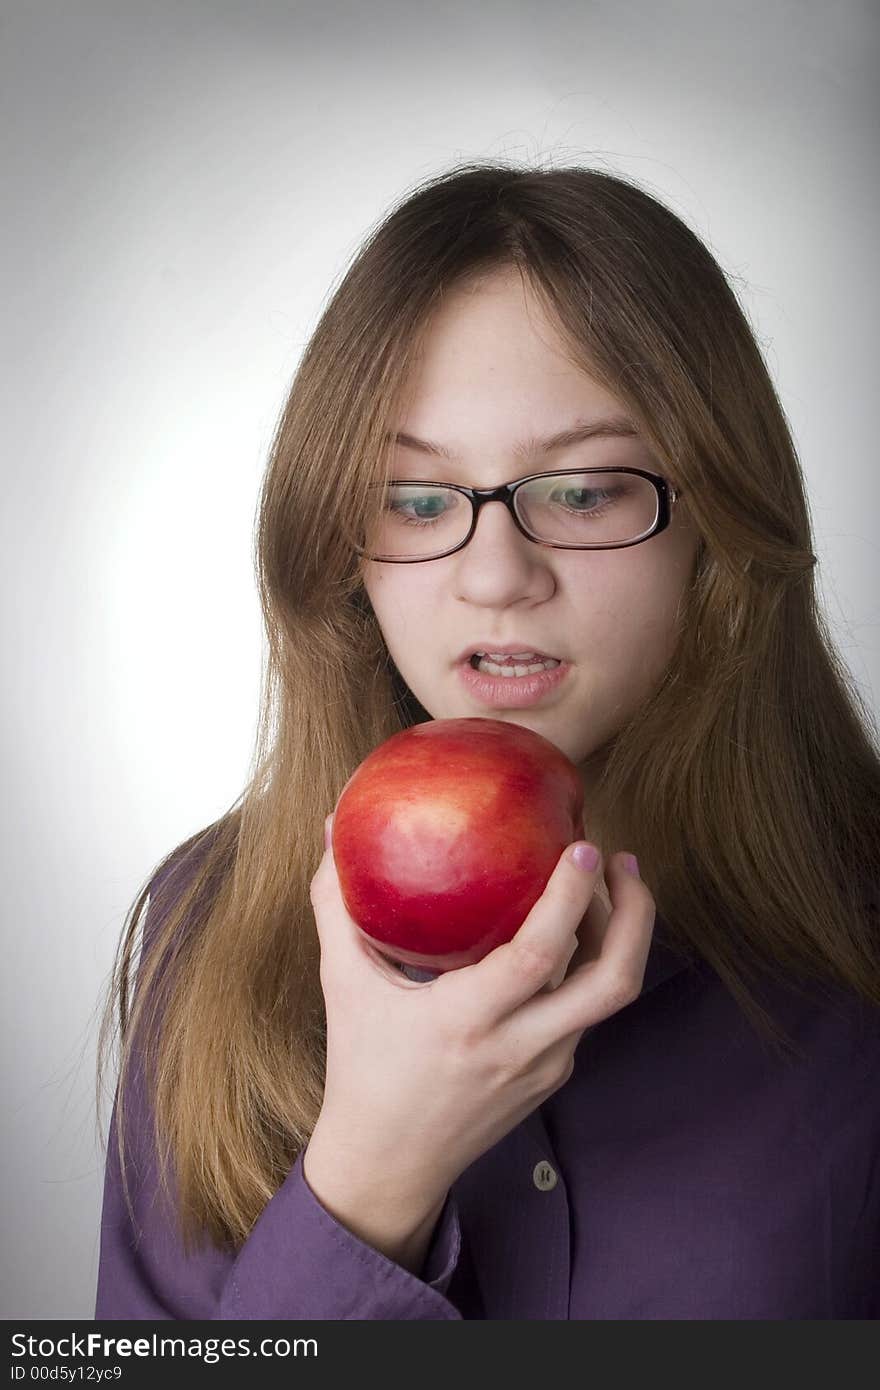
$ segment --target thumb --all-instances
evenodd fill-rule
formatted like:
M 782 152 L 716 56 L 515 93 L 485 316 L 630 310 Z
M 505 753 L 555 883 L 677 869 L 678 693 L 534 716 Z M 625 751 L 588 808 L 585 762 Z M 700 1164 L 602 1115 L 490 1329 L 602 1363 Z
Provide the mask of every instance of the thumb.
M 330 955 L 336 958 L 345 944 L 352 942 L 358 931 L 357 925 L 348 912 L 342 894 L 333 851 L 332 836 L 333 812 L 324 819 L 324 853 L 310 886 L 310 896 L 323 960 Z
M 340 979 L 353 970 L 362 970 L 365 964 L 371 965 L 387 977 L 396 974 L 363 932 L 346 907 L 341 888 L 333 850 L 332 828 L 334 817 L 333 812 L 325 818 L 324 828 L 325 852 L 312 883 L 311 898 L 321 952 L 322 971 Z

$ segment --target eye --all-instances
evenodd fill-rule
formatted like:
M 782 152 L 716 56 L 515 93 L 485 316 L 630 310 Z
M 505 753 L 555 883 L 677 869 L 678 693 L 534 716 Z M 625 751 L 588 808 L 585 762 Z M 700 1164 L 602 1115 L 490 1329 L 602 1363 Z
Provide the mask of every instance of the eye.
M 561 490 L 556 490 L 552 495 L 552 500 L 561 502 L 565 505 L 570 506 L 576 510 L 584 508 L 594 499 L 607 496 L 600 489 L 583 487 L 569 487 Z
M 407 485 L 396 484 L 390 488 L 386 497 L 385 508 L 387 514 L 395 520 L 414 526 L 430 526 L 446 517 L 460 505 L 461 499 L 458 493 L 440 486 L 426 487 L 417 484 Z

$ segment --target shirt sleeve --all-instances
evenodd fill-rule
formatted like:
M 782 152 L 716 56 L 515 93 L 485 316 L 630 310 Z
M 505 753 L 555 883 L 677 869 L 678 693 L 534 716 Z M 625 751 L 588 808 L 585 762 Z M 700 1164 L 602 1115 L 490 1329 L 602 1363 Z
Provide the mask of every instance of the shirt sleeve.
M 237 1249 L 222 1250 L 207 1239 L 195 1252 L 185 1253 L 169 1198 L 160 1183 L 150 1110 L 142 1070 L 134 1056 L 127 1084 L 125 1111 L 125 1149 L 130 1215 L 122 1180 L 115 1129 L 118 1095 L 114 1101 L 106 1157 L 95 1320 L 235 1320 L 239 1319 L 344 1320 L 455 1320 L 463 1315 L 445 1295 L 461 1254 L 461 1231 L 456 1197 L 451 1190 L 436 1224 L 419 1278 L 356 1236 L 326 1210 L 303 1177 L 302 1153 L 261 1213 L 246 1241 Z

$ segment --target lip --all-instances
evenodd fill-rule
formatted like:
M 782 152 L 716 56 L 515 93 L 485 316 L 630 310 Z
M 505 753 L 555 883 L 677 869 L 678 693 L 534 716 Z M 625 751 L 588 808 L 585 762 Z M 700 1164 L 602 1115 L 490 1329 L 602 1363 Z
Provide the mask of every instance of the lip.
M 510 637 L 505 639 L 487 639 L 476 641 L 461 651 L 456 659 L 456 664 L 469 661 L 470 657 L 477 651 L 484 653 L 494 652 L 503 653 L 534 652 L 536 656 L 546 659 L 561 660 L 555 652 L 545 652 L 531 644 L 529 640 Z
M 474 670 L 466 658 L 459 662 L 457 669 L 460 678 L 469 695 L 484 705 L 507 708 L 524 708 L 538 703 L 563 682 L 571 668 L 570 663 L 564 662 L 550 671 L 519 677 L 494 677 Z M 527 650 L 524 646 L 518 650 Z

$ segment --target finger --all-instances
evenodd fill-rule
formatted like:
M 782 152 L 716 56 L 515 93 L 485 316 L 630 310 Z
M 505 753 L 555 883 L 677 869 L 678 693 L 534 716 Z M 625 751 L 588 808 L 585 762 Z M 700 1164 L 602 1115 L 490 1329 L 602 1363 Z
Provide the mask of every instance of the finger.
M 517 1037 L 538 1054 L 561 1038 L 582 1032 L 633 1002 L 640 995 L 651 944 L 656 913 L 654 899 L 642 880 L 629 874 L 625 866 L 626 855 L 622 852 L 613 856 L 609 864 L 608 876 L 612 907 L 598 956 L 578 964 L 555 991 L 525 1004 L 517 1014 Z
M 598 958 L 612 908 L 604 876 L 597 879 L 592 898 L 572 940 L 570 954 L 563 964 L 548 983 L 542 987 L 543 992 L 550 992 L 555 989 L 580 965 Z
M 309 893 L 314 907 L 316 900 L 322 900 L 326 897 L 332 899 L 334 895 L 335 864 L 332 847 L 332 829 L 333 813 L 325 817 L 324 828 L 324 852 L 310 884 Z M 316 919 L 320 937 L 321 923 Z M 336 886 L 338 891 L 338 879 Z
M 552 992 L 560 985 L 566 976 L 571 962 L 577 954 L 579 947 L 578 937 L 573 934 L 567 953 L 551 977 L 541 988 L 539 992 Z
M 601 875 L 601 855 L 594 869 L 580 869 L 572 856 L 573 846 L 569 846 L 560 858 L 541 895 L 512 939 L 496 948 L 468 970 L 471 984 L 479 996 L 481 1011 L 485 1018 L 488 1006 L 490 1022 L 496 1022 L 509 1014 L 551 981 L 571 957 L 576 932 L 587 910 L 597 880 Z
M 611 911 L 604 876 L 597 884 L 587 910 L 578 928 L 575 947 L 567 966 L 566 979 L 581 965 L 599 958 Z
M 444 972 L 437 970 L 414 966 L 404 962 L 400 962 L 396 967 L 406 978 L 419 983 L 428 982 L 432 981 L 440 976 Z
M 352 972 L 359 972 L 362 978 L 365 964 L 383 978 L 397 984 L 401 982 L 401 972 L 366 935 L 348 911 L 342 893 L 332 847 L 332 814 L 326 818 L 324 828 L 325 852 L 310 885 L 310 896 L 320 947 L 322 973 L 326 978 L 346 982 L 350 988 Z
M 610 898 L 605 876 L 604 873 L 597 878 L 593 899 L 590 902 L 595 902 L 600 905 L 604 915 L 604 919 L 606 922 L 612 910 L 612 903 Z

